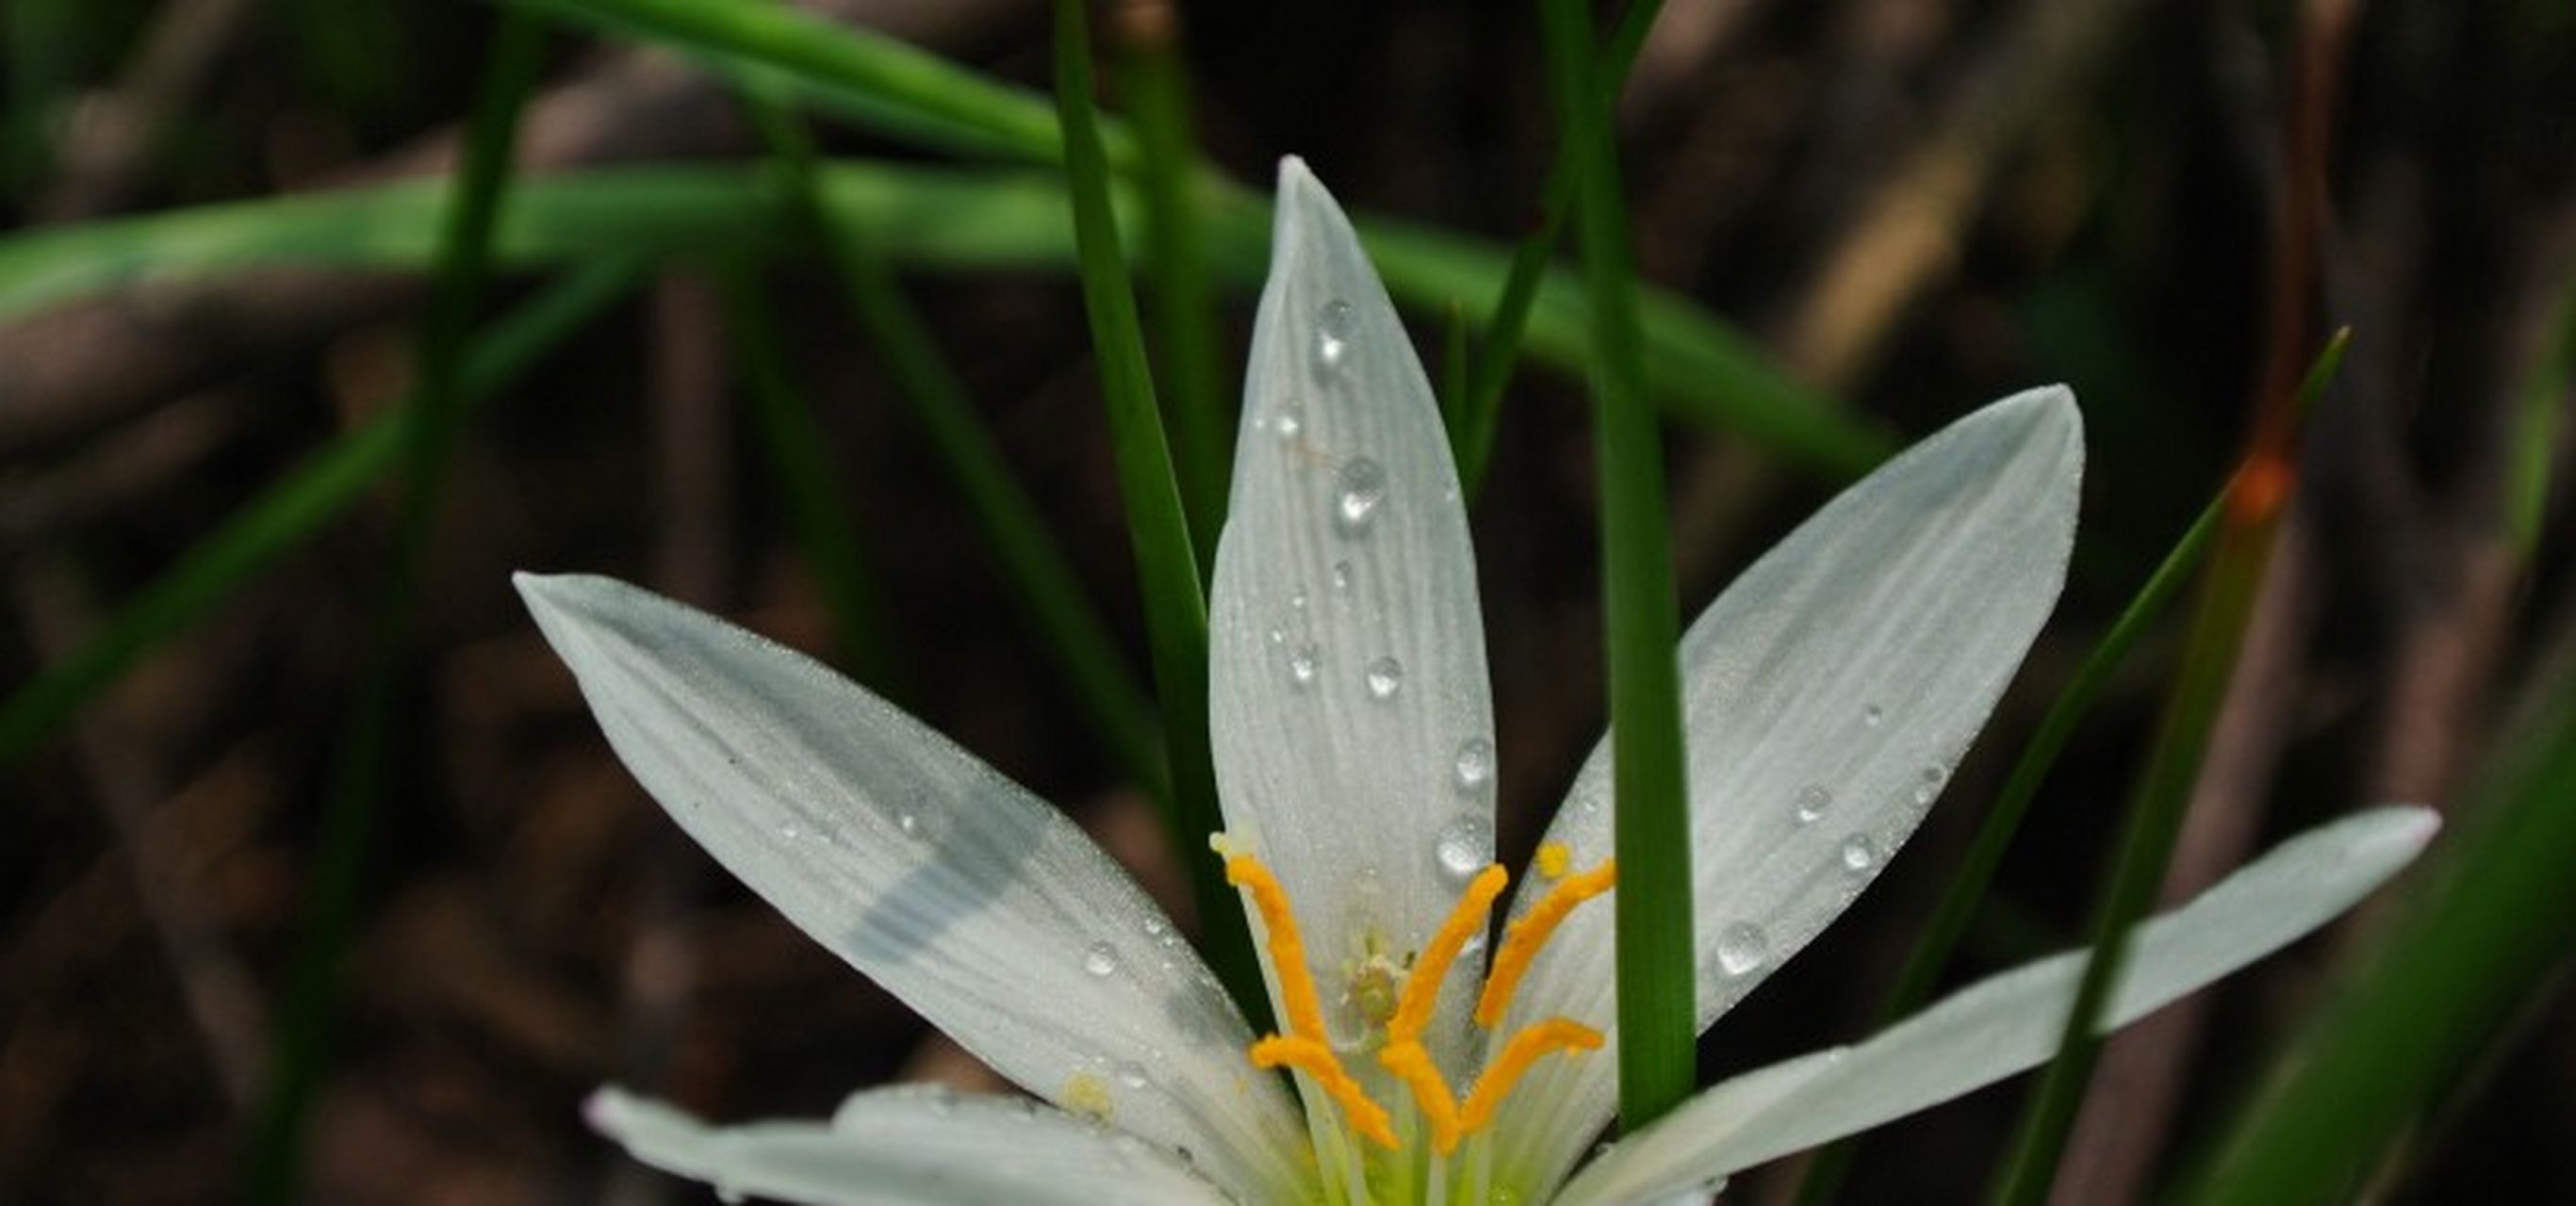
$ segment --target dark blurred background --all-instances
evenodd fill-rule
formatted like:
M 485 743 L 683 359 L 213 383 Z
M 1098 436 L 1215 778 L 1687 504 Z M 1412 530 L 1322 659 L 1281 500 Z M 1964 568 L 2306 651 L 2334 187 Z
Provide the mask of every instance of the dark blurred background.
M 2038 712 L 2237 459 L 2255 413 L 2346 323 L 2353 350 L 2303 443 L 2301 487 L 2174 873 L 2177 889 L 2206 882 L 2282 833 L 2375 800 L 2452 801 L 2535 662 L 2569 637 L 2564 489 L 2517 510 L 2517 464 L 2568 469 L 2566 365 L 2576 249 L 2576 7 L 2550 0 L 2226 3 L 1672 0 L 1637 63 L 1618 118 L 1642 272 L 1744 329 L 1793 372 L 1902 438 L 2027 384 L 2066 380 L 2083 402 L 2092 448 L 2077 563 L 2058 617 L 1942 807 L 1864 905 L 1702 1044 L 1710 1074 L 1856 1036 Z M 361 843 L 334 838 L 333 798 L 400 506 L 380 488 L 127 673 L 0 777 L 0 1202 L 233 1200 L 265 1153 L 292 1152 L 285 1184 L 320 1202 L 698 1201 L 633 1167 L 579 1123 L 581 1096 L 613 1079 L 723 1118 L 826 1113 L 848 1089 L 896 1075 L 989 1086 L 989 1076 L 714 870 L 626 779 L 506 585 L 514 568 L 601 570 L 643 582 L 829 656 L 836 646 L 744 411 L 742 369 L 709 274 L 676 256 L 639 297 L 554 354 L 461 432 L 398 645 L 391 737 Z M 28 683 L 240 506 L 408 387 L 422 286 L 392 275 L 284 269 L 174 285 L 149 281 L 0 327 L 0 684 Z M 427 0 L 10 0 L 5 219 L 23 231 L 443 171 L 481 69 L 496 10 Z M 1555 144 L 1533 11 L 1519 4 L 1183 5 L 1173 18 L 1207 156 L 1259 188 L 1281 154 L 1304 155 L 1349 207 L 1507 244 L 1529 228 Z M 881 598 L 887 688 L 928 721 L 1083 820 L 1177 902 L 1176 876 L 1138 793 L 1079 724 L 872 351 L 816 262 L 789 257 L 761 277 Z M 1525 849 L 1602 725 L 1590 442 L 1579 383 L 1530 367 L 1507 400 L 1476 522 L 1504 755 L 1504 858 Z M 1066 274 L 916 275 L 905 282 L 1016 473 L 1141 668 L 1141 622 L 1079 295 Z M 2199 1149 L 2313 998 L 2346 937 L 2325 937 L 2230 983 L 2113 1059 L 2058 1193 L 2063 1203 L 2143 1202 Z M 2372 1201 L 2576 1202 L 2576 1059 L 2561 979 L 2393 1160 Z M 2181 634 L 2168 623 L 2075 740 L 1973 935 L 1959 978 L 2076 942 Z M 533 174 L 630 161 L 751 159 L 760 147 L 730 93 L 668 56 L 560 25 L 520 145 Z M 1685 615 L 1835 486 L 1717 430 L 1669 429 Z M 1999 1155 L 2021 1088 L 2004 1087 L 1891 1129 L 1865 1147 L 1846 1201 L 1972 1201 Z M 1027 0 L 835 0 L 814 5 L 1001 78 L 1047 88 L 1047 8 Z M 295 1143 L 277 1144 L 268 1088 L 302 1051 L 313 1092 Z M 824 123 L 830 153 L 919 159 L 915 149 Z M 1250 304 L 1233 294 L 1218 327 L 1237 366 Z M 350 907 L 316 928 L 317 887 L 345 873 Z M 1754 1174 L 1730 1200 L 1773 1202 L 1787 1178 Z M 1413 314 L 1419 346 L 1437 357 L 1440 315 Z M 501 275 L 494 307 L 536 284 Z

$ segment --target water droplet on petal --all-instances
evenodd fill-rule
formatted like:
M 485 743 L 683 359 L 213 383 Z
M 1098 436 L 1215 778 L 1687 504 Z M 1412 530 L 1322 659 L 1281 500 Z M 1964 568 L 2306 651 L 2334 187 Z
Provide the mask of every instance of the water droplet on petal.
M 1871 704 L 1864 707 L 1862 714 L 1862 720 L 1865 726 L 1872 728 L 1880 727 L 1884 723 L 1885 717 L 1884 711 L 1879 705 Z
M 1866 871 L 1878 861 L 1879 853 L 1873 841 L 1865 835 L 1852 835 L 1841 844 L 1839 855 L 1842 865 L 1848 870 L 1854 872 Z
M 1325 303 L 1317 312 L 1315 319 L 1317 325 L 1316 354 L 1320 366 L 1328 370 L 1340 369 L 1350 353 L 1356 322 L 1355 310 L 1350 303 L 1337 299 Z
M 1335 563 L 1331 570 L 1331 581 L 1335 591 L 1347 591 L 1352 583 L 1352 568 L 1349 561 L 1343 560 Z
M 1810 824 L 1821 818 L 1832 803 L 1832 792 L 1820 784 L 1810 784 L 1800 789 L 1796 798 L 1795 818 L 1801 824 Z
M 1404 672 L 1401 663 L 1391 656 L 1379 658 L 1368 665 L 1365 671 L 1365 684 L 1371 697 L 1381 700 L 1391 699 L 1400 689 Z
M 782 839 L 792 842 L 798 839 L 801 833 L 797 826 L 790 824 L 779 827 L 779 833 Z
M 1359 535 L 1367 530 L 1386 496 L 1388 485 L 1387 473 L 1379 463 L 1367 457 L 1355 457 L 1342 464 L 1336 472 L 1332 517 L 1337 527 L 1347 535 Z
M 1151 1078 L 1143 1066 L 1133 1061 L 1120 1061 L 1113 1069 L 1113 1075 L 1118 1083 L 1130 1089 L 1143 1089 L 1151 1083 Z
M 1091 943 L 1085 950 L 1082 957 L 1082 967 L 1085 973 L 1095 978 L 1107 978 L 1119 969 L 1120 959 L 1118 948 L 1113 944 L 1104 940 Z
M 1918 782 L 1913 792 L 1913 801 L 1918 804 L 1928 805 L 1935 799 L 1946 776 L 1946 771 L 1940 766 L 1935 764 L 1923 767 L 1919 773 Z
M 1281 405 L 1273 415 L 1271 428 L 1283 441 L 1294 441 L 1303 431 L 1303 412 L 1294 404 Z
M 1749 923 L 1739 922 L 1726 926 L 1719 938 L 1717 953 L 1722 972 L 1730 976 L 1743 976 L 1759 969 L 1768 962 L 1771 954 L 1766 934 L 1761 928 Z
M 1455 781 L 1460 788 L 1471 790 L 1481 788 L 1492 780 L 1495 772 L 1495 751 L 1492 743 L 1484 738 L 1472 738 L 1460 744 L 1454 760 L 1453 771 Z
M 1291 683 L 1299 687 L 1311 686 L 1319 674 L 1320 649 L 1311 642 L 1298 646 L 1288 657 L 1287 666 Z
M 1490 824 L 1481 814 L 1465 813 L 1454 818 L 1438 831 L 1434 852 L 1436 861 L 1441 871 L 1453 879 L 1464 880 L 1475 875 L 1492 861 L 1493 836 Z

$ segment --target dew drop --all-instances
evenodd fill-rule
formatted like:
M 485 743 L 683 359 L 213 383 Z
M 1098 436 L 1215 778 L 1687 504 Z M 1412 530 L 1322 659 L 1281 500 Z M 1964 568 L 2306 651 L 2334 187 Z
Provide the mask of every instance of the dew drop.
M 1287 666 L 1291 683 L 1299 687 L 1311 686 L 1319 674 L 1320 650 L 1314 643 L 1306 643 L 1293 650 L 1288 657 Z
M 1085 973 L 1095 978 L 1105 978 L 1115 973 L 1120 966 L 1120 955 L 1115 945 L 1104 940 L 1091 943 L 1085 950 L 1082 959 L 1082 967 Z
M 1331 570 L 1331 584 L 1336 591 L 1347 591 L 1352 584 L 1352 567 L 1347 560 L 1335 562 Z
M 1292 610 L 1304 611 L 1309 605 L 1310 598 L 1307 592 L 1301 589 L 1291 594 L 1289 604 Z
M 1327 369 L 1339 369 L 1350 354 L 1356 323 L 1355 311 L 1350 303 L 1337 299 L 1325 303 L 1317 312 L 1315 320 L 1317 325 L 1316 354 L 1320 365 Z
M 1402 665 L 1394 657 L 1380 657 L 1368 665 L 1365 671 L 1365 681 L 1368 692 L 1374 699 L 1387 700 L 1395 696 L 1400 688 L 1404 671 Z
M 1877 728 L 1883 725 L 1885 718 L 1884 710 L 1878 705 L 1872 704 L 1864 707 L 1862 714 L 1862 720 L 1865 726 L 1872 728 Z
M 1273 431 L 1284 441 L 1294 441 L 1302 433 L 1304 425 L 1302 411 L 1292 403 L 1280 407 L 1273 415 L 1271 426 Z
M 1854 872 L 1866 871 L 1878 861 L 1879 853 L 1873 841 L 1865 835 L 1854 835 L 1847 838 L 1840 846 L 1839 855 L 1842 865 L 1848 870 Z
M 1750 923 L 1738 922 L 1728 926 L 1720 935 L 1717 953 L 1721 969 L 1729 976 L 1744 976 L 1764 966 L 1771 956 L 1767 937 L 1761 928 Z
M 1366 531 L 1384 500 L 1388 489 L 1387 473 L 1379 463 L 1367 457 L 1355 457 L 1341 464 L 1335 476 L 1335 494 L 1332 513 L 1335 524 L 1346 534 L 1356 535 Z
M 1151 1083 L 1151 1078 L 1143 1066 L 1133 1061 L 1120 1061 L 1113 1067 L 1113 1077 L 1120 1084 L 1130 1089 L 1143 1089 Z
M 1809 784 L 1799 790 L 1796 797 L 1795 818 L 1801 824 L 1810 824 L 1821 818 L 1832 803 L 1832 792 L 1820 784 Z
M 1453 879 L 1464 880 L 1475 875 L 1492 861 L 1493 834 L 1489 823 L 1480 815 L 1469 813 L 1457 816 L 1439 830 L 1434 851 L 1436 861 L 1441 871 Z
M 1924 766 L 1919 773 L 1917 783 L 1912 793 L 1912 798 L 1917 805 L 1928 805 L 1935 799 L 1946 776 L 1944 769 L 1937 764 Z
M 792 842 L 800 838 L 800 829 L 796 826 L 791 824 L 780 826 L 779 833 L 782 839 Z
M 1471 790 L 1480 788 L 1490 782 L 1495 772 L 1495 751 L 1491 742 L 1483 738 L 1472 738 L 1459 745 L 1453 764 L 1453 773 L 1456 784 L 1462 789 Z
M 920 813 L 905 811 L 898 814 L 896 821 L 899 830 L 905 837 L 917 840 L 927 840 L 931 835 L 932 823 Z

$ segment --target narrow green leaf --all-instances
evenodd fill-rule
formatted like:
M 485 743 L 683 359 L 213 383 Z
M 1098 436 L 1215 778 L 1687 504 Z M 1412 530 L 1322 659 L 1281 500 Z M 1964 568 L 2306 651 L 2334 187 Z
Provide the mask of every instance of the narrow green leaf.
M 1079 0 L 1057 0 L 1054 11 L 1058 109 L 1062 124 L 1080 273 L 1116 454 L 1121 493 L 1134 546 L 1172 772 L 1174 809 L 1166 824 L 1192 875 L 1212 967 L 1249 1014 L 1262 1015 L 1266 994 L 1237 896 L 1216 871 L 1216 860 L 1191 856 L 1207 835 L 1221 831 L 1208 726 L 1206 599 L 1144 352 L 1144 343 L 1111 205 L 1109 169 L 1094 115 L 1087 17 Z
M 2141 781 L 2124 821 L 2109 881 L 2097 901 L 2087 968 L 2061 1035 L 2060 1050 L 2022 1114 L 2015 1143 L 1991 1199 L 2000 1206 L 2034 1206 L 2048 1193 L 2103 1042 L 2098 1032 L 2101 1013 L 2126 951 L 2129 932 L 2153 905 L 2174 849 L 2256 601 L 2289 485 L 2289 467 L 2272 460 L 2282 449 L 2256 446 L 2223 500 L 2217 544 Z M 2290 405 L 2292 421 L 2306 415 L 2339 368 L 2349 333 L 2339 333 L 2318 356 Z
M 1992 884 L 1993 877 L 2038 792 L 2072 734 L 2142 636 L 2165 613 L 2204 558 L 2216 534 L 2225 499 L 2223 494 L 2208 504 L 2170 550 L 2067 683 L 2024 748 L 1976 836 L 1870 1026 L 1873 1032 L 1909 1015 L 1928 1001 Z M 1863 1138 L 1854 1137 L 1821 1150 L 1808 1163 L 1797 1198 L 1798 1206 L 1820 1206 L 1832 1200 Z
M 1120 14 L 1128 29 L 1119 49 L 1120 82 L 1132 112 L 1139 150 L 1135 176 L 1143 206 L 1149 318 L 1154 329 L 1153 351 L 1162 371 L 1164 414 L 1171 430 L 1177 474 L 1203 576 L 1212 571 L 1216 539 L 1227 505 L 1234 417 L 1219 349 L 1216 300 L 1207 264 L 1187 77 L 1172 42 L 1171 11 L 1147 6 Z
M 1561 153 L 1551 167 L 1534 227 L 1515 247 L 1506 281 L 1485 326 L 1486 336 L 1474 359 L 1459 406 L 1462 480 L 1471 498 L 1479 484 L 1504 393 L 1511 379 L 1536 295 L 1560 239 L 1576 185 L 1573 158 Z M 1599 86 L 1607 98 L 1616 97 L 1661 7 L 1661 0 L 1638 0 L 1626 7 L 1602 55 Z M 1472 462 L 1477 472 L 1465 471 Z
M 823 247 L 839 284 L 892 382 L 966 502 L 1043 651 L 1066 681 L 1078 712 L 1094 728 L 1123 770 L 1160 802 L 1169 798 L 1168 772 L 1153 706 L 1130 672 L 1108 625 L 1090 605 L 1081 583 L 978 416 L 965 390 L 939 353 L 934 335 L 905 299 L 900 285 L 865 231 L 827 211 L 819 192 L 818 166 L 806 131 L 778 106 L 755 93 L 746 96 L 751 114 L 785 175 L 785 195 L 795 224 L 812 231 Z M 1049 194 L 1050 211 L 1061 211 L 1061 197 Z
M 400 434 L 402 471 L 394 533 L 374 606 L 355 699 L 349 711 L 308 882 L 293 970 L 281 1004 L 272 1065 L 246 1147 L 246 1199 L 282 1203 L 296 1198 L 304 1122 L 321 1075 L 338 1001 L 340 972 L 354 932 L 358 892 L 384 800 L 421 555 L 428 543 L 450 451 L 469 411 L 462 385 L 466 350 L 490 265 L 490 244 L 510 175 L 520 114 L 545 62 L 542 29 L 532 18 L 505 13 L 493 32 L 488 57 L 466 124 L 465 143 L 441 233 L 439 269 L 420 335 L 420 383 L 404 410 Z
M 842 654 L 855 679 L 888 699 L 900 700 L 904 694 L 903 666 L 888 642 L 885 606 L 867 565 L 851 502 L 838 484 L 843 476 L 830 462 L 828 438 L 789 374 L 776 323 L 756 276 L 739 264 L 729 266 L 720 278 L 727 323 L 762 450 L 787 511 L 799 547 L 829 613 Z
M 1600 478 L 1614 790 L 1614 847 L 1620 876 L 1615 899 L 1620 1115 L 1623 1128 L 1642 1128 L 1685 1099 L 1696 1084 L 1696 965 L 1677 647 L 1678 615 L 1671 567 L 1659 436 L 1647 396 L 1631 252 L 1606 100 L 1600 87 L 1587 8 L 1580 0 L 1544 0 L 1542 5 L 1551 79 L 1575 184 L 1574 205 L 1592 309 L 1593 389 Z
M 308 266 L 419 268 L 431 261 L 441 199 L 432 183 L 396 182 L 341 191 L 189 209 L 74 227 L 36 229 L 0 238 L 0 320 L 138 282 L 180 282 L 253 267 Z M 549 267 L 642 247 L 686 246 L 706 254 L 793 252 L 776 218 L 775 180 L 741 166 L 608 169 L 528 180 L 517 186 L 493 248 L 499 262 L 517 268 Z M 1062 269 L 1074 259 L 1060 177 L 1036 173 L 940 169 L 878 163 L 837 163 L 818 169 L 814 184 L 835 224 L 878 249 L 892 266 L 961 269 Z M 1854 478 L 1893 451 L 1890 436 L 1789 375 L 1753 342 L 1685 299 L 1647 287 L 1640 300 L 1650 388 L 1675 418 L 1729 432 L 1830 478 Z M 1491 245 L 1438 230 L 1377 219 L 1360 224 L 1374 263 L 1397 300 L 1432 314 L 1455 297 L 1489 295 L 1501 287 L 1507 262 Z M 1239 288 L 1256 288 L 1266 263 L 1268 203 L 1229 183 L 1200 177 L 1210 265 Z M 1575 278 L 1551 273 L 1539 286 L 1525 341 L 1528 354 L 1568 372 L 1579 372 L 1589 359 L 1589 307 Z

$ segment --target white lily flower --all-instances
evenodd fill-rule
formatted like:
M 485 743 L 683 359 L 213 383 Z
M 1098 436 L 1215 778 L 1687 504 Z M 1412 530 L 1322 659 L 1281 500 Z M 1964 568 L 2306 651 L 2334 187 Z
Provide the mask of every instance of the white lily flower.
M 1988 979 L 1871 1040 L 1740 1075 L 1589 1156 L 1615 1110 L 1611 910 L 1591 901 L 1613 888 L 1606 756 L 1597 750 L 1549 832 L 1489 963 L 1482 949 L 1505 872 L 1490 865 L 1496 755 L 1472 555 L 1452 464 L 1422 371 L 1346 219 L 1301 163 L 1283 166 L 1272 271 L 1259 311 L 1232 500 L 1211 597 L 1211 724 L 1227 831 L 1212 840 L 1245 895 L 1281 1032 L 1257 1036 L 1155 904 L 1071 822 L 935 732 L 802 656 L 662 598 L 602 578 L 521 576 L 518 585 L 628 767 L 695 839 L 798 925 L 1047 1105 L 903 1088 L 858 1093 L 832 1121 L 717 1128 L 611 1088 L 593 1099 L 592 1121 L 645 1162 L 741 1192 L 818 1203 L 1634 1203 L 1715 1184 L 1740 1169 L 1946 1100 L 2046 1060 L 2081 970 L 2075 954 Z M 1832 502 L 1746 573 L 1693 625 L 1683 645 L 1700 1025 L 1712 1021 L 1838 916 L 1915 828 L 2055 602 L 2074 526 L 2082 437 L 2071 394 L 2049 387 L 1991 405 L 1908 451 Z M 2121 1025 L 2309 932 L 2405 865 L 2433 831 L 2429 813 L 2388 808 L 2301 836 L 2138 934 L 2109 1011 Z

